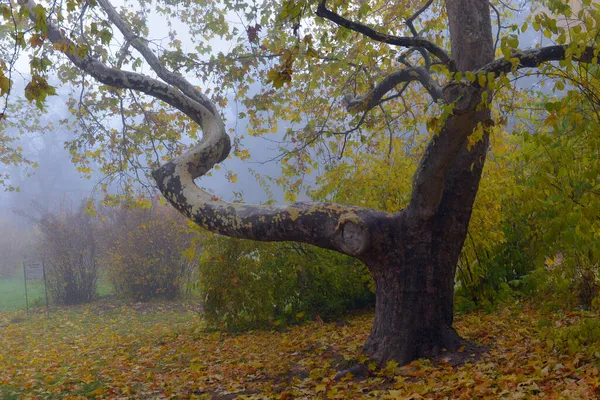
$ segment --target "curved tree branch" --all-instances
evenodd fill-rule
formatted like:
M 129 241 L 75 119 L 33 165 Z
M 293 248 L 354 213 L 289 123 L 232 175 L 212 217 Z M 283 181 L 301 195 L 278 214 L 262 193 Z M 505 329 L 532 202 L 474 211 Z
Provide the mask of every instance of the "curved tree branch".
M 187 96 L 195 100 L 216 115 L 217 111 L 213 103 L 206 96 L 191 85 L 185 78 L 170 71 L 162 64 L 156 55 L 152 52 L 144 41 L 136 35 L 127 23 L 120 16 L 108 0 L 97 0 L 99 5 L 103 8 L 111 22 L 115 24 L 124 37 L 126 41 L 139 51 L 150 66 L 162 80 L 178 88 Z
M 354 98 L 346 98 L 345 101 L 348 110 L 363 110 L 367 111 L 375 107 L 380 104 L 384 96 L 397 85 L 404 82 L 407 83 L 417 81 L 421 83 L 429 93 L 434 102 L 438 102 L 442 97 L 442 89 L 432 77 L 426 69 L 422 67 L 414 67 L 397 71 L 392 73 L 387 76 L 370 91 L 364 95 Z
M 200 125 L 204 124 L 203 119 L 213 115 L 211 111 L 202 105 L 171 86 L 152 78 L 138 73 L 110 68 L 89 54 L 82 56 L 78 53 L 78 46 L 64 35 L 62 31 L 48 21 L 47 30 L 48 39 L 54 44 L 57 49 L 67 56 L 72 63 L 80 69 L 102 83 L 120 89 L 131 89 L 148 94 L 182 111 Z M 31 21 L 35 21 L 37 17 L 34 9 L 37 4 L 32 0 L 21 0 L 21 4 L 29 8 Z
M 215 164 L 222 161 L 228 156 L 231 146 L 224 124 L 214 104 L 182 77 L 172 73 L 165 68 L 142 40 L 136 38 L 109 3 L 105 0 L 99 0 L 109 17 L 144 57 L 160 77 L 169 84 L 141 74 L 111 68 L 89 55 L 82 56 L 77 53 L 77 45 L 67 38 L 51 21 L 47 21 L 48 39 L 76 66 L 100 82 L 113 87 L 140 91 L 163 101 L 180 110 L 201 126 L 203 133 L 202 139 L 194 148 L 152 172 L 160 190 L 173 206 L 199 225 L 211 231 L 233 237 L 264 241 L 299 241 L 338 251 L 353 256 L 359 256 L 370 249 L 373 238 L 373 230 L 383 218 L 389 218 L 389 214 L 358 207 L 326 203 L 296 203 L 285 206 L 259 206 L 229 203 L 219 200 L 196 185 L 194 179 L 206 174 Z M 36 22 L 35 2 L 31 0 L 20 0 L 29 10 L 32 21 Z
M 430 7 L 433 2 L 433 0 L 428 0 L 427 2 L 412 15 L 408 18 L 406 19 L 406 23 L 408 24 L 412 24 L 418 17 Z M 414 27 L 410 30 L 414 29 Z
M 535 68 L 542 64 L 547 62 L 565 60 L 567 50 L 570 45 L 554 45 L 531 50 L 527 50 L 513 54 L 511 58 L 515 58 L 520 61 L 515 69 L 530 68 Z M 477 73 L 481 72 L 488 73 L 492 72 L 497 75 L 501 73 L 508 73 L 512 71 L 514 67 L 511 61 L 504 58 L 501 58 L 489 63 L 475 72 Z M 587 46 L 579 56 L 572 59 L 579 62 L 589 63 L 598 58 L 597 47 Z
M 489 3 L 490 8 L 495 12 L 496 16 L 497 26 L 497 30 L 496 37 L 494 43 L 494 52 L 496 51 L 498 43 L 499 43 L 502 26 L 501 25 L 501 15 L 499 11 L 491 1 Z
M 329 20 L 340 26 L 362 34 L 374 40 L 396 46 L 424 48 L 435 56 L 453 72 L 455 69 L 454 63 L 446 51 L 432 42 L 426 39 L 418 37 L 401 37 L 385 34 L 377 31 L 365 25 L 349 20 L 326 8 L 326 0 L 321 0 L 316 11 L 316 15 Z

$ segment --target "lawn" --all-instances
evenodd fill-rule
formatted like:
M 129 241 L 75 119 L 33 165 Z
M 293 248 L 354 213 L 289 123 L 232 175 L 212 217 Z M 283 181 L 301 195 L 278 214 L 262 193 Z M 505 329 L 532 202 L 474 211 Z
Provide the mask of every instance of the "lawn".
M 541 315 L 532 307 L 518 305 L 506 306 L 494 313 L 473 313 L 457 319 L 456 327 L 463 336 L 490 347 L 478 360 L 461 365 L 453 365 L 443 360 L 435 363 L 421 360 L 401 368 L 391 362 L 383 370 L 377 370 L 362 357 L 360 349 L 368 334 L 373 315 L 369 312 L 349 316 L 346 322 L 328 323 L 317 321 L 279 331 L 257 331 L 236 335 L 229 335 L 207 330 L 194 303 L 160 303 L 123 305 L 111 300 L 84 306 L 55 310 L 48 319 L 43 313 L 35 313 L 26 319 L 22 312 L 0 313 L 0 392 L 3 398 L 154 398 L 245 399 L 339 398 L 404 399 L 431 398 L 473 399 L 490 398 L 526 399 L 534 398 L 571 399 L 599 398 L 599 374 L 597 362 L 582 355 L 569 356 L 550 349 L 540 337 Z M 338 371 L 361 361 L 368 366 L 367 377 L 334 379 Z M 565 323 L 567 316 L 557 317 L 552 326 Z M 583 318 L 572 314 L 567 318 Z
M 22 275 L 16 275 L 10 278 L 0 279 L 0 311 L 20 309 L 24 309 L 26 306 L 24 279 Z M 29 301 L 29 305 L 41 304 L 45 304 L 43 283 L 36 281 L 29 281 L 27 286 Z
M 25 309 L 26 303 L 24 282 L 24 278 L 21 274 L 16 274 L 10 278 L 0 278 L 0 311 L 7 311 Z M 39 281 L 28 281 L 27 287 L 29 302 L 29 306 L 39 306 L 45 304 L 45 298 L 43 282 Z M 110 284 L 101 278 L 98 282 L 98 296 L 105 296 L 113 292 Z

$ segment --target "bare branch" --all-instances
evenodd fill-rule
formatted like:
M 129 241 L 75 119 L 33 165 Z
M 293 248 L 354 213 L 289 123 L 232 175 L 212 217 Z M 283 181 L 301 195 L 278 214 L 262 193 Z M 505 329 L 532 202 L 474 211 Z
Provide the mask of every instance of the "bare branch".
M 497 19 L 497 31 L 496 38 L 494 44 L 494 51 L 496 51 L 498 43 L 500 39 L 500 35 L 502 27 L 501 24 L 501 15 L 499 11 L 495 6 L 495 5 L 490 2 L 489 4 L 490 6 L 494 11 L 496 15 Z
M 450 71 L 455 71 L 454 62 L 447 53 L 443 49 L 432 42 L 426 39 L 418 37 L 401 37 L 385 34 L 377 31 L 365 25 L 349 20 L 326 8 L 326 0 L 321 0 L 317 9 L 316 15 L 329 20 L 340 26 L 362 34 L 374 40 L 396 46 L 424 48 L 439 59 L 443 64 L 447 65 Z
M 355 110 L 360 109 L 365 110 L 369 110 L 377 106 L 381 101 L 383 97 L 387 93 L 400 83 L 417 81 L 421 83 L 429 93 L 435 102 L 439 101 L 442 97 L 442 89 L 433 79 L 427 70 L 422 67 L 413 67 L 394 72 L 387 76 L 368 93 L 354 99 L 346 98 L 345 101 L 349 110 Z
M 406 20 L 406 23 L 409 24 L 409 23 L 412 24 L 416 18 L 417 18 L 430 7 L 433 2 L 433 0 L 428 0 L 427 2 L 410 17 Z
M 414 37 L 420 37 L 414 25 L 414 20 L 425 11 L 430 7 L 434 0 L 428 0 L 425 5 L 424 5 L 413 14 L 413 15 L 406 19 L 406 23 Z M 426 49 L 420 47 L 416 49 L 422 54 L 425 62 L 425 68 L 429 71 L 431 64 L 431 60 L 429 54 Z
M 511 58 L 520 60 L 515 69 L 534 68 L 546 62 L 566 60 L 566 51 L 570 45 L 554 45 L 531 50 L 527 50 L 513 54 Z M 492 72 L 496 74 L 507 73 L 513 71 L 513 65 L 510 59 L 501 58 L 489 63 L 475 72 L 481 72 L 488 73 Z M 598 60 L 598 55 L 596 54 L 597 48 L 588 45 L 578 57 L 573 56 L 573 60 L 580 62 L 589 63 L 595 59 Z
M 48 23 L 48 39 L 58 46 L 74 65 L 100 82 L 113 87 L 123 89 L 133 89 L 150 95 L 182 111 L 201 126 L 204 117 L 212 117 L 212 112 L 204 106 L 167 84 L 144 75 L 133 72 L 113 69 L 89 55 L 81 56 L 77 53 L 77 45 L 70 40 L 52 23 Z M 32 0 L 21 0 L 22 4 L 30 10 L 30 18 L 33 22 L 37 16 L 35 10 L 36 3 Z
M 187 96 L 193 99 L 215 114 L 218 112 L 208 97 L 203 94 L 191 85 L 186 79 L 179 75 L 175 74 L 170 71 L 163 65 L 155 54 L 151 51 L 147 45 L 141 38 L 137 37 L 130 27 L 120 16 L 108 0 L 98 0 L 98 4 L 104 9 L 110 21 L 114 23 L 124 36 L 125 40 L 141 53 L 144 58 L 159 77 L 168 83 L 178 88 Z

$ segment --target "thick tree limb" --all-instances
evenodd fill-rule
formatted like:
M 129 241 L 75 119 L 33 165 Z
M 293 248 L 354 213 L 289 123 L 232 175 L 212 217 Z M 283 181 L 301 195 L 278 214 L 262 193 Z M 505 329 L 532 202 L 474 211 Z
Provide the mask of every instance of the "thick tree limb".
M 453 61 L 445 51 L 434 43 L 426 39 L 418 37 L 401 37 L 385 34 L 377 31 L 365 25 L 349 20 L 326 8 L 326 0 L 321 0 L 316 11 L 316 15 L 329 20 L 340 26 L 362 34 L 374 40 L 396 46 L 424 48 L 436 57 L 452 71 L 456 70 L 455 69 Z
M 481 100 L 481 90 L 469 85 L 458 83 L 451 83 L 444 88 L 443 92 L 445 104 L 454 104 L 454 110 L 444 124 L 441 132 L 430 140 L 413 179 L 413 189 L 410 203 L 408 208 L 409 212 L 417 218 L 430 218 L 435 214 L 442 198 L 447 170 L 471 133 L 475 130 L 479 122 L 486 123 L 490 113 L 486 110 L 477 112 L 473 111 Z
M 230 141 L 220 116 L 214 104 L 182 77 L 172 73 L 164 67 L 141 39 L 136 38 L 111 5 L 105 0 L 99 0 L 110 19 L 147 61 L 165 83 L 141 74 L 111 68 L 89 55 L 81 56 L 76 52 L 77 46 L 62 33 L 51 21 L 47 21 L 49 40 L 76 66 L 100 82 L 113 87 L 140 91 L 167 103 L 183 112 L 202 127 L 203 133 L 201 141 L 191 150 L 167 163 L 153 172 L 159 188 L 172 205 L 199 225 L 211 231 L 238 238 L 266 241 L 299 241 L 338 251 L 353 256 L 358 256 L 369 250 L 372 240 L 372 230 L 382 218 L 388 218 L 388 214 L 357 207 L 325 203 L 297 203 L 286 206 L 258 206 L 227 203 L 219 200 L 196 185 L 194 179 L 206 174 L 213 166 L 227 157 L 230 150 Z M 31 0 L 20 0 L 29 9 L 31 21 L 36 21 L 35 2 Z
M 569 46 L 567 45 L 555 45 L 537 49 L 527 50 L 513 54 L 512 58 L 520 59 L 516 69 L 529 68 L 534 68 L 544 63 L 554 61 L 558 61 L 566 59 L 566 52 Z M 487 73 L 492 72 L 497 75 L 501 73 L 510 73 L 513 69 L 513 65 L 511 61 L 503 58 L 494 61 L 485 65 L 475 72 L 482 72 Z M 598 58 L 597 47 L 587 46 L 579 56 L 572 59 L 579 62 L 589 63 Z
M 367 111 L 377 106 L 388 92 L 400 83 L 406 82 L 407 83 L 417 81 L 421 83 L 429 93 L 435 102 L 439 101 L 442 97 L 442 89 L 432 77 L 426 69 L 422 67 L 413 67 L 394 72 L 387 76 L 370 91 L 364 95 L 354 98 L 345 98 L 346 107 L 350 110 L 362 110 Z
M 106 13 L 109 19 L 122 33 L 126 41 L 132 45 L 141 54 L 158 76 L 166 82 L 178 88 L 187 96 L 193 99 L 215 114 L 218 112 L 213 104 L 206 96 L 191 85 L 185 78 L 170 71 L 162 64 L 158 58 L 149 48 L 143 40 L 136 35 L 130 27 L 121 17 L 108 0 L 98 0 L 98 3 Z
M 204 117 L 212 114 L 210 110 L 169 85 L 157 80 L 138 73 L 110 68 L 90 55 L 80 56 L 77 51 L 77 45 L 70 40 L 53 24 L 48 23 L 48 38 L 62 53 L 66 55 L 73 64 L 100 82 L 107 85 L 117 88 L 131 89 L 145 93 L 163 101 L 187 114 L 196 122 L 201 125 Z M 36 15 L 34 9 L 36 3 L 32 0 L 20 0 L 22 4 L 30 10 L 30 19 L 35 22 Z
M 479 127 L 484 129 L 483 136 L 486 140 L 490 116 L 489 109 L 479 107 L 481 103 L 481 95 L 485 89 L 466 83 L 451 82 L 443 88 L 444 104 L 453 106 L 453 111 L 446 119 L 440 132 L 432 137 L 420 162 L 413 180 L 413 191 L 407 212 L 417 218 L 432 218 L 440 212 L 444 213 L 444 206 L 440 207 L 444 198 L 458 208 L 462 207 L 469 211 L 464 216 L 467 223 L 470 215 L 471 205 L 455 204 L 455 199 L 466 198 L 477 192 L 477 185 L 467 188 L 461 186 L 461 181 L 452 182 L 451 176 L 465 175 L 470 177 L 473 166 L 466 139 Z M 448 17 L 452 54 L 460 71 L 469 71 L 480 67 L 493 60 L 492 27 L 488 2 L 484 0 L 446 0 L 446 9 Z M 482 146 L 483 155 L 488 146 Z M 467 178 L 464 182 L 471 182 L 471 178 Z M 457 182 L 459 187 L 453 187 Z M 458 214 L 464 212 L 458 209 Z M 475 157 L 481 154 L 476 152 Z M 478 183 L 478 177 L 474 182 Z

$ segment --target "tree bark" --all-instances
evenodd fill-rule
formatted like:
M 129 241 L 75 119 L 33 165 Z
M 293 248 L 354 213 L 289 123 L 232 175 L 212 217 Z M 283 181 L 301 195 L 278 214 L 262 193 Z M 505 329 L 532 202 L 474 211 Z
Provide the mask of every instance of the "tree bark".
M 404 230 L 388 236 L 389 242 L 382 244 L 380 251 L 364 259 L 372 274 L 376 285 L 376 311 L 371 333 L 364 347 L 365 352 L 381 365 L 390 360 L 395 360 L 400 363 L 407 363 L 419 357 L 433 357 L 445 350 L 455 350 L 460 346 L 461 340 L 452 327 L 452 300 L 454 281 L 452 270 L 452 257 L 445 253 L 439 251 L 433 232 L 433 220 L 421 221 L 415 224 L 412 216 L 405 211 L 397 214 L 398 226 L 405 226 Z
M 424 155 L 414 179 L 411 205 L 398 216 L 404 233 L 399 233 L 398 242 L 393 241 L 383 246 L 379 255 L 364 260 L 371 270 L 376 286 L 376 313 L 372 330 L 363 350 L 381 365 L 392 359 L 404 364 L 420 357 L 433 357 L 445 351 L 456 351 L 463 342 L 452 326 L 453 312 L 454 282 L 457 262 L 464 242 L 488 147 L 489 138 L 486 129 L 481 140 L 469 150 L 467 137 L 481 124 L 487 128 L 490 118 L 489 109 L 478 110 L 480 93 L 468 91 L 462 86 L 445 89 L 459 92 L 453 97 L 450 92 L 444 99 L 448 103 L 458 100 L 454 115 L 449 117 L 439 136 L 433 138 Z M 477 70 L 493 60 L 493 40 L 488 2 L 479 0 L 446 0 L 452 46 L 452 56 L 459 71 Z

